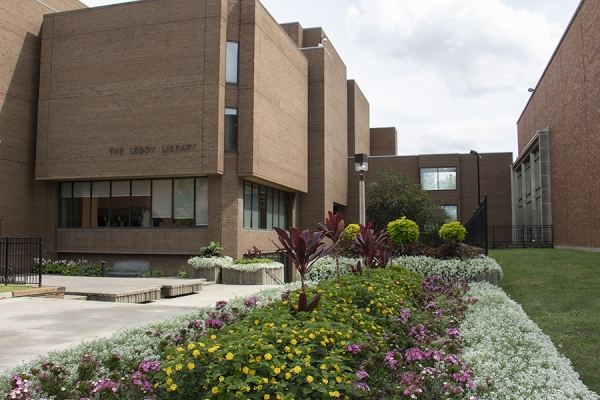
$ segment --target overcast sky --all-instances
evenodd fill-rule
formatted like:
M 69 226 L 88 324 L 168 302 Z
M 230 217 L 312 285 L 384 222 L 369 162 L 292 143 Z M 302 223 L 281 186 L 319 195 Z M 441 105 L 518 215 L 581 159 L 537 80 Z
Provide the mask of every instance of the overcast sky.
M 580 0 L 294 0 L 260 0 L 278 22 L 298 22 L 305 28 L 321 26 L 345 63 L 348 79 L 354 79 L 365 94 L 370 104 L 371 127 L 395 126 L 398 131 L 398 154 L 468 153 L 472 149 L 482 152 L 511 152 L 517 157 L 516 123 L 530 95 L 527 89 L 535 86 L 576 9 Z M 81 0 L 90 7 L 125 2 L 121 0 Z

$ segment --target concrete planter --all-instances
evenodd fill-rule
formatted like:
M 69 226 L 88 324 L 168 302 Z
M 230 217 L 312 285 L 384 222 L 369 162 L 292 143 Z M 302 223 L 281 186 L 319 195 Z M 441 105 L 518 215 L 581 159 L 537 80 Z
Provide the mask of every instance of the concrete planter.
M 217 266 L 210 268 L 201 268 L 197 269 L 189 265 L 188 264 L 187 269 L 188 278 L 195 279 L 205 279 L 210 282 L 221 283 L 222 279 L 221 267 Z
M 479 274 L 471 281 L 475 282 L 479 282 L 484 281 L 490 282 L 489 283 L 497 286 L 499 281 L 498 276 L 498 271 L 491 271 L 491 272 Z
M 223 268 L 222 273 L 222 284 L 257 285 L 276 285 L 279 283 L 269 275 L 264 268 L 251 272 L 235 270 L 236 269 Z M 271 269 L 269 271 L 283 282 L 284 277 L 283 274 L 284 272 L 282 266 L 281 268 Z

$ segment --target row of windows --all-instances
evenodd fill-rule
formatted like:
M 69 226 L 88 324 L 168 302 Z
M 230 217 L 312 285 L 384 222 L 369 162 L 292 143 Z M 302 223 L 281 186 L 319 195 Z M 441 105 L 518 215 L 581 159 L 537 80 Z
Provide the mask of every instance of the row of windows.
M 257 229 L 265 229 L 270 230 L 274 227 L 278 227 L 284 229 L 288 229 L 289 194 L 285 192 L 254 183 L 245 181 L 244 184 L 244 209 L 243 224 L 244 228 Z
M 59 227 L 64 228 L 80 227 L 87 228 L 109 228 L 138 227 L 142 228 L 161 227 L 183 227 L 206 226 L 208 221 L 208 177 L 192 178 L 129 180 L 61 182 L 60 187 Z
M 421 168 L 420 173 L 421 186 L 423 190 L 437 191 L 438 190 L 456 190 L 456 186 L 457 176 L 456 167 L 441 167 L 439 168 Z

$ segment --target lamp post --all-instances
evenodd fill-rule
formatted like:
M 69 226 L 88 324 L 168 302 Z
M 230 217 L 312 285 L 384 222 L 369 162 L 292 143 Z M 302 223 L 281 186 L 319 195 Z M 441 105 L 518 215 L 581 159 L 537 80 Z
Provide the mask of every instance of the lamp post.
M 364 152 L 359 154 L 355 154 L 355 170 L 360 172 L 359 191 L 359 223 L 364 226 L 366 224 L 365 201 L 365 188 L 364 171 L 368 171 L 368 156 Z
M 481 203 L 480 198 L 480 159 L 481 157 L 477 151 L 471 150 L 470 153 L 472 155 L 476 155 L 477 157 L 477 170 L 478 198 L 478 203 L 477 201 L 478 207 Z

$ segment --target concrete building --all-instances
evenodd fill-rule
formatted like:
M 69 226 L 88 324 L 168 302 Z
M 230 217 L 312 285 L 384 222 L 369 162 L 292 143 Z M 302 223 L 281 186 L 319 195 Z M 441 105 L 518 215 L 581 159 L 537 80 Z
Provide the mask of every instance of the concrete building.
M 514 219 L 516 224 L 553 225 L 555 246 L 594 249 L 600 249 L 600 183 L 592 173 L 599 160 L 600 146 L 600 0 L 582 0 L 542 75 L 518 121 L 518 143 L 519 155 L 513 166 Z
M 348 221 L 359 219 L 356 201 L 358 175 L 353 168 L 354 153 L 373 155 L 368 177 L 375 176 L 376 169 L 401 168 L 427 187 L 427 177 L 453 168 L 454 186 L 432 191 L 464 222 L 476 206 L 475 157 L 462 155 L 396 157 L 397 135 L 395 128 L 370 128 L 369 103 L 356 82 L 347 79 L 345 64 L 321 28 L 304 29 L 299 23 L 278 24 L 258 0 L 148 0 L 87 9 L 77 2 L 58 2 L 64 9 L 38 10 L 41 1 L 27 0 L 36 19 L 29 30 L 38 29 L 36 50 L 42 54 L 24 59 L 21 67 L 2 59 L 2 66 L 15 82 L 28 81 L 31 100 L 27 107 L 4 105 L 1 113 L 9 139 L 0 136 L 0 154 L 23 164 L 21 175 L 14 174 L 2 158 L 3 185 L 0 194 L 2 236 L 43 236 L 45 258 L 104 260 L 142 259 L 167 272 L 174 273 L 211 241 L 220 242 L 226 254 L 237 258 L 254 245 L 266 252 L 274 252 L 275 226 L 314 229 L 331 210 L 342 210 Z M 482 156 L 482 182 L 490 181 L 488 195 L 497 190 L 497 221 L 510 220 L 509 179 L 510 156 L 499 154 Z M 25 109 L 21 128 L 10 124 Z M 2 16 L 3 29 L 19 19 Z

